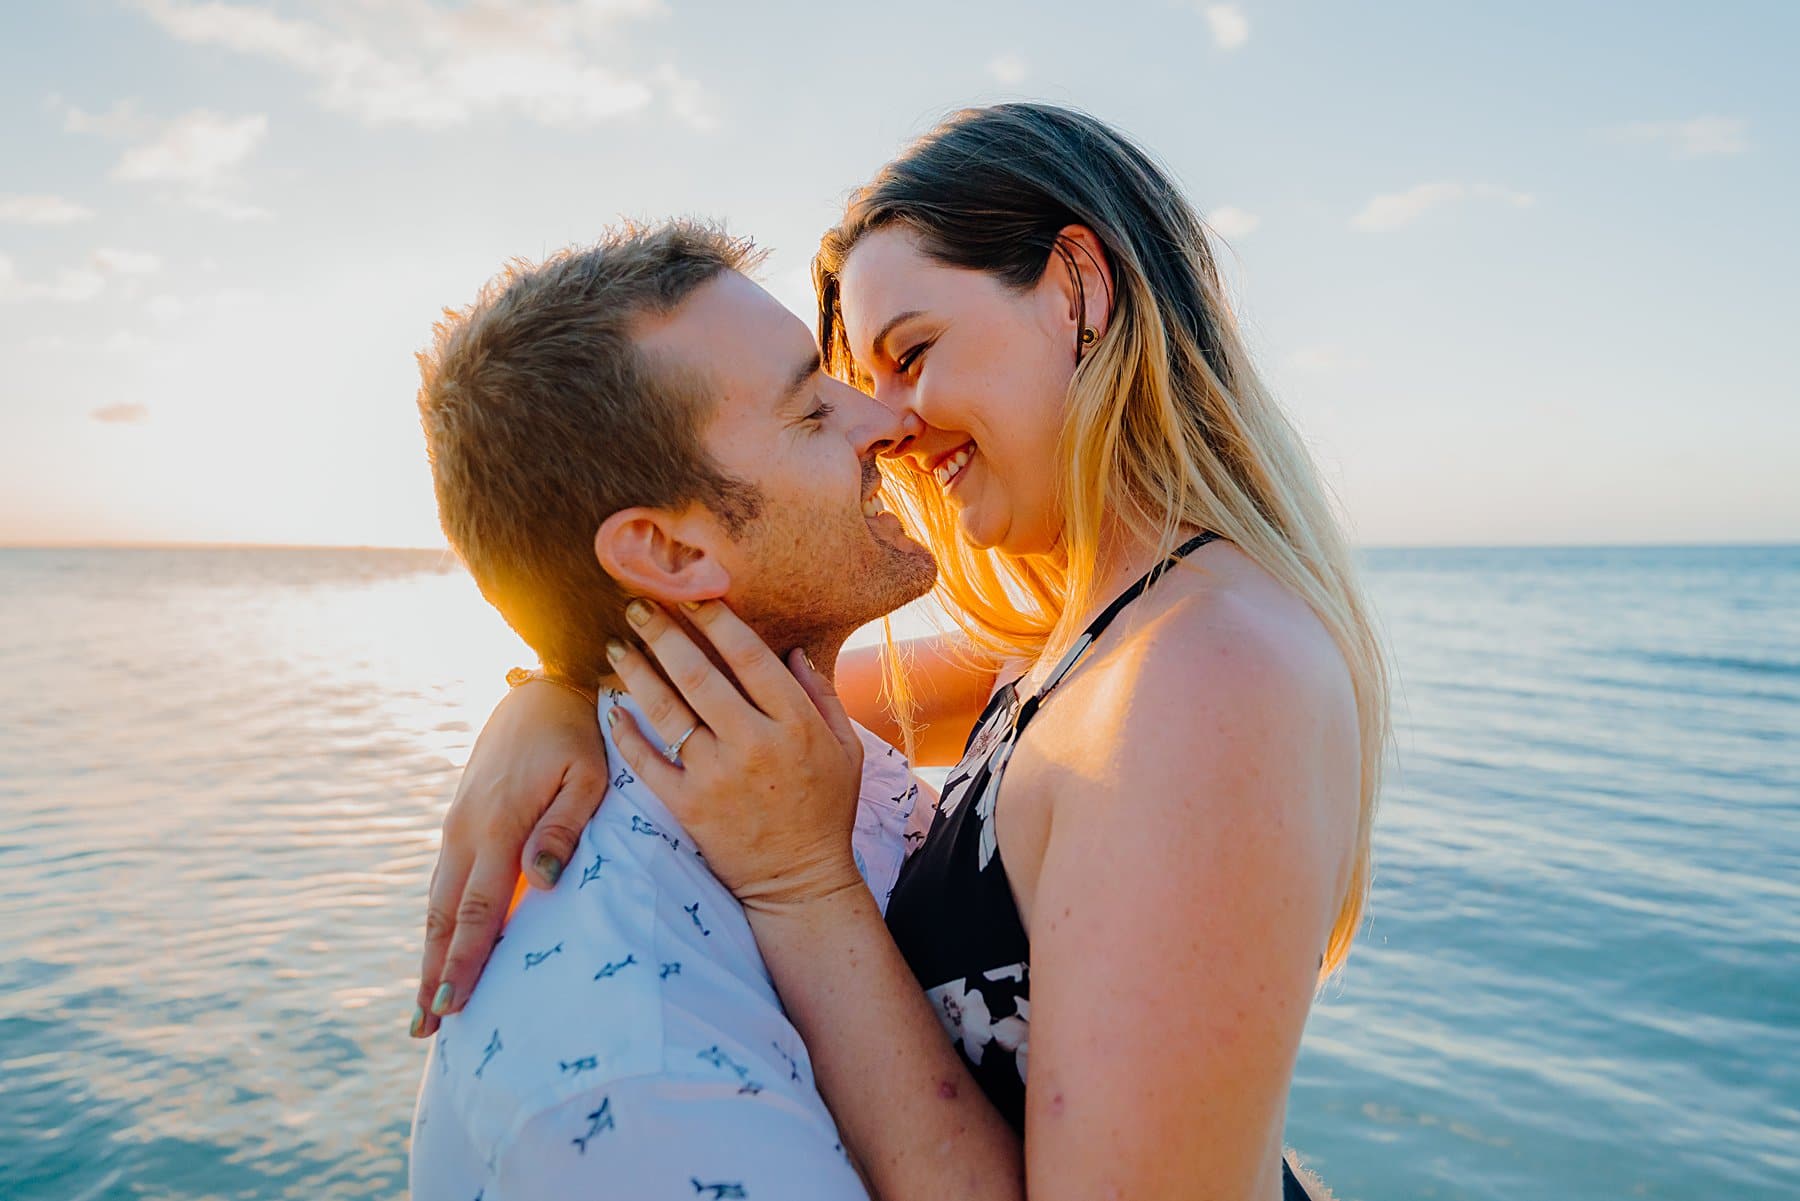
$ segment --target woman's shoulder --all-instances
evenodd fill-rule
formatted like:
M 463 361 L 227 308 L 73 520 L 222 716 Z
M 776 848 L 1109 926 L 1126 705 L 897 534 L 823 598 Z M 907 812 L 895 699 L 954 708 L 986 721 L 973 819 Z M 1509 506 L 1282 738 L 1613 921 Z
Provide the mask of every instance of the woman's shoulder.
M 1347 664 L 1326 626 L 1304 600 L 1232 544 L 1218 543 L 1199 551 L 1202 561 L 1173 569 L 1127 613 L 1118 638 L 1102 664 L 1109 678 L 1107 692 L 1129 708 L 1173 707 L 1176 711 L 1220 702 L 1274 702 L 1293 715 L 1347 713 L 1354 722 L 1354 696 Z

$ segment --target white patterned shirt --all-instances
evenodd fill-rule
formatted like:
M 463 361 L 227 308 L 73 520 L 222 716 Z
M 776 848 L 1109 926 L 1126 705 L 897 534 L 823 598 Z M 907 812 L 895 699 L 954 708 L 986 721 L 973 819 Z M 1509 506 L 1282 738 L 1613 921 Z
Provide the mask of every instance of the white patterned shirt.
M 410 1175 L 413 1201 L 519 1201 L 541 1198 L 641 1201 L 864 1201 L 867 1195 L 814 1083 L 808 1052 L 785 1016 L 745 915 L 661 801 L 623 765 L 604 715 L 620 704 L 657 740 L 628 696 L 602 694 L 599 720 L 612 776 L 608 793 L 556 888 L 523 896 L 466 1008 L 444 1020 L 427 1060 L 414 1117 Z M 918 791 L 903 755 L 858 726 L 866 750 L 853 841 L 857 865 L 883 909 L 899 872 Z

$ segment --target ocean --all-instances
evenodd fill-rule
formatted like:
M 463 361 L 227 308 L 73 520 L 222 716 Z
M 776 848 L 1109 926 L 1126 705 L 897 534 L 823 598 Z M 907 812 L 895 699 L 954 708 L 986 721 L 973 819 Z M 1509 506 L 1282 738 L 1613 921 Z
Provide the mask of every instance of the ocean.
M 1396 762 L 1378 819 L 1371 914 L 1349 963 L 1314 1006 L 1291 1097 L 1287 1140 L 1344 1201 L 1791 1198 L 1800 1174 L 1800 546 L 1622 549 L 1368 551 L 1368 575 L 1398 666 Z M 424 1048 L 406 1037 L 427 879 L 457 771 L 521 648 L 451 559 L 434 551 L 198 550 L 0 550 L 0 1196 L 12 1201 L 142 1198 L 389 1198 L 404 1194 L 408 1125 Z

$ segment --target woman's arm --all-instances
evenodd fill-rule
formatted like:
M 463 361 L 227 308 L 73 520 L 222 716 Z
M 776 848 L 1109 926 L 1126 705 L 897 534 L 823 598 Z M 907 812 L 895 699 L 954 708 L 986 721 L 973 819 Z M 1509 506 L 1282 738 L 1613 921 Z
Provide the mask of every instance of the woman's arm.
M 432 877 L 419 985 L 410 1033 L 425 1038 L 437 1029 L 439 1015 L 461 1010 L 488 959 L 521 875 L 539 887 L 552 887 L 607 790 L 608 770 L 594 707 L 571 690 L 541 680 L 522 684 L 502 698 L 478 737 L 444 821 L 441 846 Z
M 993 691 L 997 667 L 974 651 L 960 634 L 941 634 L 895 642 L 912 702 L 915 736 L 912 759 L 916 766 L 952 766 L 959 760 L 967 738 Z M 904 735 L 884 699 L 884 646 L 877 645 L 844 652 L 837 662 L 835 687 L 851 718 L 895 747 L 905 745 Z

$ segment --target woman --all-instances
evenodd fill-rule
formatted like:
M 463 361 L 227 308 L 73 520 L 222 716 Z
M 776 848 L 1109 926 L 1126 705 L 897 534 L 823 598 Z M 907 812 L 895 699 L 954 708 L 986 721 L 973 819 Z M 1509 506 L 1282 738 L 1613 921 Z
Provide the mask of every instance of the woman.
M 843 711 L 896 742 L 910 732 L 884 711 L 873 651 L 841 668 L 842 707 L 803 662 L 772 672 L 773 657 L 716 601 L 690 615 L 749 693 L 730 711 L 674 693 L 647 657 L 693 667 L 699 648 L 653 610 L 617 667 L 647 711 L 668 713 L 667 740 L 700 723 L 688 769 L 662 762 L 634 730 L 618 732 L 627 759 L 690 827 L 720 878 L 747 900 L 758 940 L 844 1134 L 883 1197 L 1304 1196 L 1280 1153 L 1287 1094 L 1311 995 L 1347 955 L 1367 894 L 1370 830 L 1387 727 L 1383 658 L 1348 552 L 1309 457 L 1249 365 L 1195 214 L 1153 161 L 1115 131 L 1086 116 L 1040 105 L 1008 105 L 959 113 L 910 148 L 856 194 L 814 261 L 826 362 L 899 414 L 909 435 L 885 463 L 891 495 L 940 561 L 939 591 L 962 636 L 925 643 L 894 672 L 924 763 L 960 762 L 882 920 L 847 867 L 848 837 L 804 864 L 773 848 L 821 844 L 803 835 L 848 822 L 842 795 L 788 797 L 783 807 L 738 808 L 803 731 L 753 716 L 781 711 L 843 731 Z M 500 706 L 478 745 L 446 827 L 421 993 L 467 996 L 534 821 L 526 863 L 554 878 L 608 773 L 596 752 L 591 708 L 554 686 L 527 685 Z M 818 708 L 790 703 L 803 687 Z

